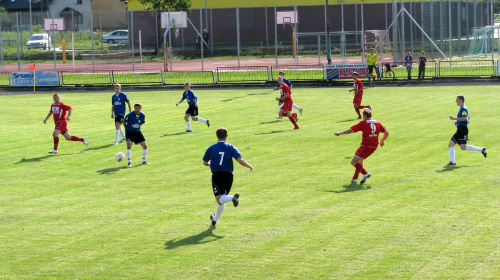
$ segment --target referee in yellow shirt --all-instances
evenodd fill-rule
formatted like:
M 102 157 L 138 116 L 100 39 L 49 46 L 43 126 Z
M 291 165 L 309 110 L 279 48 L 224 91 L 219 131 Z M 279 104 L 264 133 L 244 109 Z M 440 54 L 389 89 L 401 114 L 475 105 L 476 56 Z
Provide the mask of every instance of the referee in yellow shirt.
M 370 87 L 374 87 L 375 83 L 375 77 L 372 75 L 378 60 L 376 52 L 375 54 L 373 48 L 370 48 L 370 52 L 371 53 L 367 54 L 368 70 L 368 79 L 369 85 Z M 374 79 L 372 83 L 370 78 Z

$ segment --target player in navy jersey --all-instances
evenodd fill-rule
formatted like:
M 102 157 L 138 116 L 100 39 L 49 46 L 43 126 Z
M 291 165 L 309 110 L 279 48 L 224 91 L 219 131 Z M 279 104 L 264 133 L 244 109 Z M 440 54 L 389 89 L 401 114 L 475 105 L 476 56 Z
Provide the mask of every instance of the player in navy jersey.
M 286 74 L 282 71 L 279 72 L 279 77 L 282 77 L 283 79 L 283 83 L 287 85 L 290 89 L 291 91 L 292 85 L 292 84 L 288 79 L 284 77 L 285 75 Z M 303 112 L 303 109 L 299 106 L 297 104 L 293 103 L 293 108 L 298 109 L 301 116 Z M 279 90 L 281 86 L 279 82 L 277 80 L 277 84 L 274 89 L 275 90 Z M 283 104 L 283 102 L 281 99 L 278 103 L 279 109 L 281 109 Z M 283 117 L 280 115 L 279 115 L 275 118 L 280 119 Z
M 210 123 L 208 119 L 200 118 L 202 117 L 197 117 L 198 115 L 198 103 L 197 105 L 198 98 L 195 94 L 190 88 L 191 87 L 190 83 L 185 83 L 184 86 L 185 91 L 183 92 L 183 96 L 181 100 L 176 103 L 176 107 L 186 99 L 189 106 L 185 114 L 184 118 L 186 122 L 187 128 L 186 132 L 192 132 L 191 124 L 189 120 L 189 117 L 191 117 L 193 121 L 200 121 L 206 123 L 207 127 L 209 127 Z
M 132 143 L 141 145 L 143 149 L 142 152 L 142 164 L 149 165 L 149 164 L 146 160 L 148 149 L 145 139 L 141 131 L 141 127 L 145 122 L 145 114 L 141 112 L 142 106 L 139 102 L 134 105 L 134 111 L 129 113 L 125 118 L 124 121 L 126 131 L 127 147 L 126 151 L 128 162 L 128 167 L 131 167 L 131 151 Z
M 121 127 L 123 122 L 126 111 L 125 103 L 129 104 L 128 105 L 128 112 L 132 112 L 130 102 L 126 94 L 121 91 L 121 85 L 117 83 L 114 85 L 115 93 L 112 97 L 111 118 L 115 118 L 115 129 L 116 127 L 115 136 L 115 140 L 114 145 L 123 142 L 125 140 L 125 136 L 124 132 Z M 120 134 L 123 139 L 118 140 Z
M 226 128 L 220 128 L 215 132 L 219 142 L 212 145 L 207 149 L 203 158 L 203 164 L 206 166 L 210 166 L 212 173 L 212 182 L 213 192 L 218 206 L 216 210 L 216 214 L 210 216 L 213 227 L 221 215 L 225 207 L 225 203 L 232 201 L 235 208 L 240 203 L 238 202 L 239 194 L 235 194 L 234 196 L 229 195 L 233 181 L 233 158 L 237 160 L 239 164 L 253 170 L 253 166 L 246 162 L 236 148 L 226 142 L 228 135 Z
M 456 118 L 452 115 L 449 116 L 450 120 L 454 120 L 457 128 L 456 133 L 452 137 L 449 143 L 449 149 L 450 161 L 447 165 L 451 166 L 456 165 L 455 156 L 455 152 L 454 145 L 458 143 L 462 150 L 468 150 L 481 152 L 486 159 L 487 153 L 486 148 L 481 148 L 469 145 L 466 145 L 468 140 L 468 124 L 470 119 L 469 115 L 468 110 L 464 103 L 465 99 L 463 95 L 458 95 L 456 98 L 456 103 L 460 108 L 458 112 Z

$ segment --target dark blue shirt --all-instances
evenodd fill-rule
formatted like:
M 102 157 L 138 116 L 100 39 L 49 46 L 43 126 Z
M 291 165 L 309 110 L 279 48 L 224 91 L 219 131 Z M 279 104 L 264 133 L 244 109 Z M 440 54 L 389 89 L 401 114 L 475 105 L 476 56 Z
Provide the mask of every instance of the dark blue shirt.
M 139 116 L 136 115 L 134 110 L 128 114 L 126 116 L 124 120 L 126 123 L 126 131 L 139 132 L 141 131 L 140 126 L 145 123 L 145 114 L 141 112 L 140 111 Z
M 117 95 L 118 94 L 113 94 L 112 99 L 112 105 L 114 105 L 114 112 L 115 116 L 122 115 L 124 116 L 126 112 L 126 110 L 125 103 L 129 103 L 129 100 L 126 94 L 122 92 L 121 92 Z
M 283 83 L 287 85 L 291 88 L 292 84 L 288 79 L 284 78 L 283 79 Z M 277 84 L 277 88 L 280 88 L 280 85 L 278 81 Z
M 219 142 L 210 146 L 207 150 L 203 158 L 203 161 L 210 162 L 210 167 L 212 172 L 224 171 L 232 173 L 234 168 L 232 158 L 237 159 L 241 157 L 241 155 L 237 149 L 233 146 L 223 141 L 219 141 Z
M 182 100 L 186 99 L 188 104 L 188 105 L 192 105 L 196 104 L 196 102 L 198 98 L 193 91 L 189 90 L 190 91 L 184 91 L 183 95 Z
M 461 106 L 457 114 L 457 118 L 466 117 L 467 117 L 467 120 L 465 121 L 457 121 L 457 126 L 467 126 L 467 125 L 469 122 L 470 118 L 469 116 L 467 107 L 464 105 L 462 106 Z

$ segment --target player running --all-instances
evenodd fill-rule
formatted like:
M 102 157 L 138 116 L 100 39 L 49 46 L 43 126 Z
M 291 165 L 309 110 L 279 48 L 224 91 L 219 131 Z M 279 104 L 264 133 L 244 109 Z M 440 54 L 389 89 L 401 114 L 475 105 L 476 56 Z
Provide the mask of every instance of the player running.
M 456 133 L 452 137 L 449 143 L 449 148 L 450 162 L 446 165 L 451 166 L 456 165 L 455 156 L 455 150 L 454 148 L 455 144 L 459 144 L 460 148 L 463 150 L 477 151 L 482 153 L 485 158 L 487 157 L 487 153 L 486 148 L 477 147 L 470 145 L 466 145 L 468 140 L 468 124 L 470 119 L 467 108 L 464 103 L 465 99 L 463 95 L 458 95 L 456 98 L 456 103 L 460 108 L 457 114 L 457 118 L 451 115 L 449 116 L 450 120 L 454 120 L 457 128 Z
M 190 83 L 185 83 L 184 86 L 185 91 L 183 92 L 183 96 L 181 100 L 176 103 L 176 107 L 186 99 L 189 106 L 185 114 L 184 118 L 186 122 L 187 128 L 186 132 L 192 132 L 191 124 L 189 120 L 189 117 L 191 117 L 193 121 L 199 121 L 204 122 L 209 128 L 210 124 L 210 120 L 199 117 L 197 117 L 198 115 L 198 106 L 197 102 L 198 98 L 195 94 L 190 88 L 191 87 Z
M 203 157 L 203 163 L 205 166 L 209 166 L 212 172 L 212 187 L 215 198 L 218 205 L 216 210 L 216 214 L 210 216 L 212 226 L 215 226 L 225 207 L 225 203 L 232 202 L 235 207 L 239 205 L 239 194 L 229 195 L 233 182 L 233 158 L 237 160 L 239 164 L 250 169 L 251 172 L 254 168 L 242 158 L 238 150 L 233 146 L 227 143 L 228 134 L 226 128 L 219 128 L 216 132 L 218 143 L 211 145 L 206 151 Z
M 352 75 L 354 80 L 353 87 L 349 92 L 355 91 L 354 92 L 354 96 L 353 101 L 354 109 L 358 116 L 357 120 L 358 119 L 362 119 L 359 109 L 369 108 L 371 111 L 371 105 L 366 106 L 362 105 L 361 105 L 363 94 L 364 85 L 358 77 L 360 75 L 356 72 L 353 72 Z
M 285 84 L 289 86 L 289 87 L 291 91 L 292 85 L 292 83 L 286 78 L 285 77 L 285 73 L 282 71 L 279 72 L 279 77 L 282 77 Z M 297 109 L 299 112 L 302 117 L 303 109 L 295 103 L 292 104 L 293 108 Z M 279 110 L 282 106 L 283 105 L 283 101 L 278 101 Z M 274 90 L 278 90 L 280 89 L 280 85 L 278 81 L 277 84 Z M 279 115 L 275 118 L 280 119 L 283 117 L 280 115 Z
M 292 94 L 290 88 L 285 84 L 282 76 L 278 77 L 278 82 L 280 85 L 280 90 L 281 96 L 276 98 L 277 101 L 282 101 L 284 102 L 279 112 L 279 116 L 287 116 L 294 126 L 294 129 L 299 129 L 299 126 L 297 124 L 298 118 L 296 113 L 291 113 L 293 103 Z
M 379 144 L 378 136 L 381 132 L 385 134 L 380 141 L 380 146 L 383 147 L 389 134 L 388 130 L 378 121 L 371 119 L 372 113 L 370 109 L 365 108 L 363 111 L 363 120 L 349 129 L 342 132 L 335 133 L 336 136 L 358 132 L 358 131 L 362 131 L 362 139 L 361 146 L 357 150 L 353 156 L 351 163 L 356 169 L 353 177 L 351 181 L 352 183 L 356 183 L 360 172 L 364 175 L 360 183 L 363 184 L 372 175 L 366 171 L 363 166 L 363 161 L 369 157 L 377 148 Z
M 47 116 L 43 121 L 44 125 L 52 114 L 53 116 L 55 127 L 53 133 L 53 137 L 54 145 L 53 149 L 47 153 L 54 154 L 58 154 L 59 134 L 61 134 L 69 141 L 79 141 L 88 146 L 88 144 L 85 137 L 82 138 L 75 136 L 70 135 L 67 126 L 67 122 L 70 121 L 72 111 L 72 107 L 61 102 L 59 94 L 53 94 L 53 100 L 54 102 L 51 106 L 51 108 Z
M 131 105 L 129 100 L 126 94 L 121 91 L 121 85 L 117 83 L 114 85 L 115 93 L 112 97 L 111 118 L 115 118 L 115 129 L 116 127 L 115 135 L 115 140 L 114 145 L 123 142 L 125 139 L 125 134 L 121 127 L 123 122 L 126 111 L 125 103 L 129 104 L 128 105 L 128 112 L 131 113 Z M 122 137 L 119 141 L 118 139 L 120 134 Z

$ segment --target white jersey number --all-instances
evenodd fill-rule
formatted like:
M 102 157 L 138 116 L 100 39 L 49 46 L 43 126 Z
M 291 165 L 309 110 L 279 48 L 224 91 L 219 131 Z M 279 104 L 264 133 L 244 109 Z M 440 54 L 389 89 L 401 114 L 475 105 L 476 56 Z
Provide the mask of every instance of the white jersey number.
M 371 123 L 370 126 L 371 126 L 372 134 L 375 134 L 376 130 L 376 126 L 375 123 Z
M 219 152 L 220 155 L 221 153 L 221 157 L 219 165 L 222 165 L 225 152 Z

